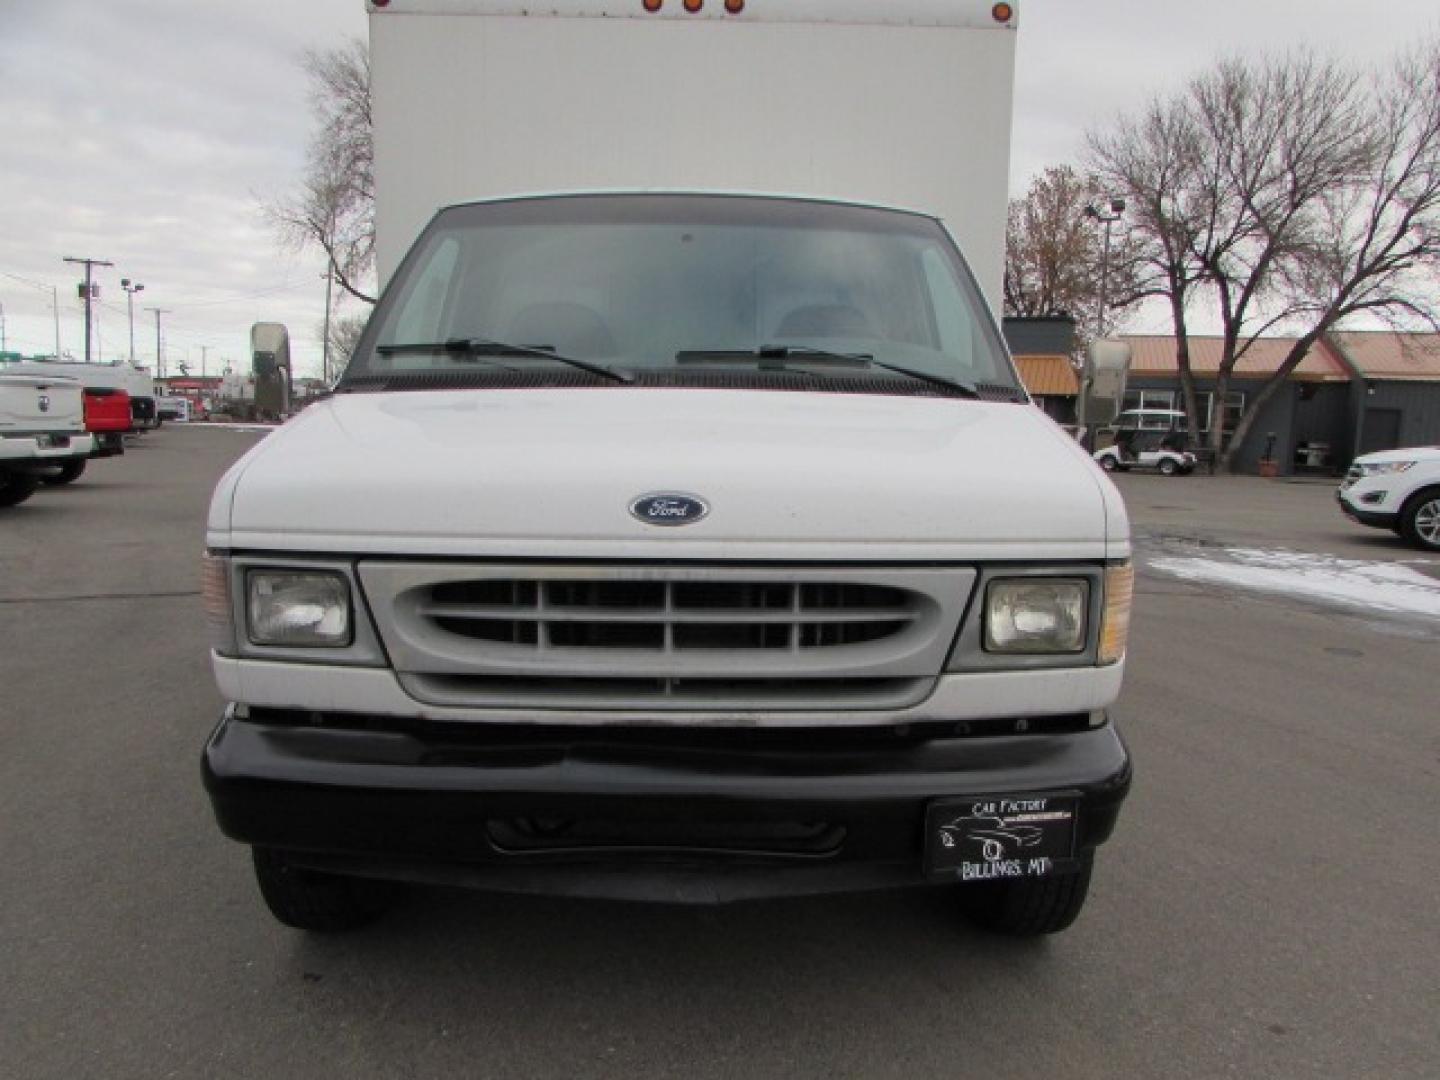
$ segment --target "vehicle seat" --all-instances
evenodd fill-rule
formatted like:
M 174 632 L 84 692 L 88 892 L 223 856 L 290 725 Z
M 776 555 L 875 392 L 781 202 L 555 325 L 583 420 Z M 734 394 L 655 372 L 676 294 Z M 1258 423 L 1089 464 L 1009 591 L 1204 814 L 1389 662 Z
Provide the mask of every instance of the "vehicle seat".
M 617 354 L 616 342 L 604 319 L 599 313 L 584 305 L 568 302 L 550 302 L 532 305 L 522 310 L 510 322 L 505 339 L 511 344 L 552 347 L 561 354 L 582 357 L 611 357 Z
M 776 338 L 872 338 L 876 336 L 872 327 L 863 312 L 851 306 L 834 304 L 820 305 L 816 304 L 797 308 L 786 314 L 779 324 L 776 334 Z

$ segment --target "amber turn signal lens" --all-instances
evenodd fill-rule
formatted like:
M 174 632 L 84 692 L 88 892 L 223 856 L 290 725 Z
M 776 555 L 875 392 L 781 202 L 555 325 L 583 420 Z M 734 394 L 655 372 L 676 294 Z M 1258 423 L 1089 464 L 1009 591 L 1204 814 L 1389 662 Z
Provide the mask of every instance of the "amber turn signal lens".
M 992 9 L 992 15 L 997 22 L 1008 23 L 1014 16 L 1014 9 L 1012 5 L 1008 3 L 996 3 Z
M 1106 567 L 1104 607 L 1097 661 L 1103 666 L 1116 664 L 1125 657 L 1127 648 L 1134 588 L 1134 570 L 1130 563 Z
M 228 558 L 207 552 L 202 555 L 201 579 L 203 608 L 212 649 L 220 655 L 233 655 L 235 651 L 235 635 L 232 611 L 230 581 L 230 563 Z

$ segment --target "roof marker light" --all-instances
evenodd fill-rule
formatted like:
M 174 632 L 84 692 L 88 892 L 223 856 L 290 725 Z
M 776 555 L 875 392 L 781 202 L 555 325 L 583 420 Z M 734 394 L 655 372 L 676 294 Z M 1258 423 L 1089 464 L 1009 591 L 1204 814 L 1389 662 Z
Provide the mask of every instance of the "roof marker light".
M 733 14 L 739 14 L 743 12 L 745 5 L 745 0 L 725 0 L 725 7 L 728 13 Z
M 684 0 L 684 6 L 688 13 L 697 13 L 703 8 L 703 0 Z
M 663 0 L 643 0 L 643 5 L 646 11 L 653 13 L 657 12 L 663 7 Z
M 999 22 L 1006 23 L 1010 22 L 1014 16 L 1014 8 L 1011 3 L 1002 2 L 994 5 L 992 9 L 992 14 L 995 20 Z

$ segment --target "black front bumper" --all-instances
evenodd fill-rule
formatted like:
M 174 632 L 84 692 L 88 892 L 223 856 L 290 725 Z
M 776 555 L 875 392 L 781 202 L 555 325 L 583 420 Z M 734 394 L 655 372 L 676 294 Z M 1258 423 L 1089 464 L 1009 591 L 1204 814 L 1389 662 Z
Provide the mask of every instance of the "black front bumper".
M 496 890 L 702 902 L 922 884 L 925 810 L 938 797 L 1064 792 L 1079 799 L 1075 848 L 1080 856 L 1110 837 L 1132 775 L 1127 750 L 1111 724 L 1060 733 L 956 734 L 952 725 L 917 733 L 886 731 L 790 733 L 770 730 L 550 729 L 530 726 L 410 725 L 356 716 L 304 718 L 282 713 L 242 716 L 232 706 L 206 745 L 202 769 L 219 825 L 228 836 L 245 843 L 288 850 L 304 865 L 365 875 L 469 885 Z

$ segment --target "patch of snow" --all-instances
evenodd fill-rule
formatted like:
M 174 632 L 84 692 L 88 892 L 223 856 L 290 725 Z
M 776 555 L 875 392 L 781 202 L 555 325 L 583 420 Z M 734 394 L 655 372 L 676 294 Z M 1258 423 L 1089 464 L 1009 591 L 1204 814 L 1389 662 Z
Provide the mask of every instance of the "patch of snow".
M 1404 615 L 1440 618 L 1440 581 L 1400 564 L 1343 559 L 1327 555 L 1290 551 L 1238 548 L 1225 550 L 1224 557 L 1155 557 L 1147 562 L 1156 571 L 1186 580 L 1287 595 L 1305 599 Z

